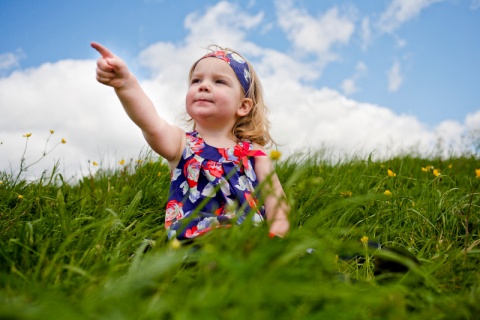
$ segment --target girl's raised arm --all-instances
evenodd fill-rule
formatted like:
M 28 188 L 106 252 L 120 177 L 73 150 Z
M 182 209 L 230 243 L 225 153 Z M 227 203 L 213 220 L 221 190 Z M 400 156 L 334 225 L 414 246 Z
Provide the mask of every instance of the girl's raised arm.
M 136 78 L 129 70 L 125 62 L 105 47 L 97 43 L 92 42 L 91 45 L 101 56 L 97 61 L 96 78 L 101 83 L 113 87 L 127 114 L 136 125 L 141 129 L 146 140 L 152 149 L 172 164 L 178 161 L 181 155 L 185 142 L 185 135 L 181 129 L 167 122 L 159 116 L 152 102 L 148 97 L 140 86 Z

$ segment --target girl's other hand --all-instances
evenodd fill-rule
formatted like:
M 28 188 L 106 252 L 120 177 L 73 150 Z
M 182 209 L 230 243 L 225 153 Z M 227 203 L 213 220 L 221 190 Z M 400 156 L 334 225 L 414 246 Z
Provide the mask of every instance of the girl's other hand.
M 284 219 L 277 219 L 272 222 L 269 229 L 269 233 L 282 238 L 287 234 L 290 228 L 290 224 L 288 220 L 286 218 Z
M 110 51 L 105 47 L 98 43 L 92 42 L 91 47 L 95 49 L 101 56 L 97 61 L 96 77 L 97 81 L 101 83 L 112 87 L 116 89 L 120 89 L 125 86 L 129 77 L 130 77 L 130 73 L 126 64 L 123 60 L 116 56 Z

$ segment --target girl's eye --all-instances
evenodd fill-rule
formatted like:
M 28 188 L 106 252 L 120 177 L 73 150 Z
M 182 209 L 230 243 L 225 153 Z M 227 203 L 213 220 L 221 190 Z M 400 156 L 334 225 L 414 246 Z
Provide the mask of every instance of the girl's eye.
M 191 79 L 191 84 L 199 83 L 200 81 L 200 79 L 193 78 L 195 79 Z
M 220 84 L 226 84 L 226 81 L 222 80 L 217 80 L 216 82 Z

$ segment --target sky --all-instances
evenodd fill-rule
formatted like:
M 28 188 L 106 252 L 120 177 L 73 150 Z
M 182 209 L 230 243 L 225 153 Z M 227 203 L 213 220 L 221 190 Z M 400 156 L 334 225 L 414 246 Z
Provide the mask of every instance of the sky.
M 89 46 L 92 41 L 102 43 L 126 62 L 154 103 L 160 115 L 170 122 L 182 125 L 188 71 L 192 63 L 205 53 L 208 45 L 214 43 L 236 49 L 252 63 L 261 79 L 270 111 L 271 133 L 284 155 L 303 154 L 327 149 L 331 156 L 368 155 L 387 157 L 406 152 L 418 152 L 426 156 L 460 153 L 472 150 L 470 137 L 480 131 L 480 0 L 386 0 L 348 1 L 268 0 L 256 1 L 172 0 L 61 1 L 57 0 L 29 1 L 0 0 L 0 171 L 18 172 L 22 157 L 31 175 L 37 175 L 59 161 L 61 172 L 67 176 L 99 169 L 92 167 L 93 160 L 106 168 L 116 167 L 121 159 L 138 159 L 148 149 L 138 128 L 128 119 L 112 89 L 95 82 L 95 71 L 98 54 Z

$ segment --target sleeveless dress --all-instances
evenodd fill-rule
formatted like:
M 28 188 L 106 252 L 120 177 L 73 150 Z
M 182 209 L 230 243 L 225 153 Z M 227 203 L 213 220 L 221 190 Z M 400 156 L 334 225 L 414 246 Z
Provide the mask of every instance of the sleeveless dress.
M 257 187 L 258 183 L 254 168 L 254 156 L 267 156 L 260 150 L 254 150 L 251 141 L 241 141 L 233 148 L 217 148 L 206 144 L 197 131 L 186 133 L 186 145 L 179 163 L 175 169 L 171 171 L 171 183 L 165 218 L 165 227 L 168 232 L 168 239 L 175 238 L 181 240 L 194 238 L 216 227 L 242 223 L 247 217 L 251 217 L 254 224 L 260 224 L 265 218 L 265 208 L 259 203 Z

